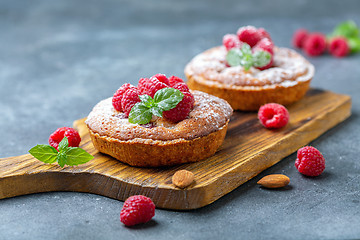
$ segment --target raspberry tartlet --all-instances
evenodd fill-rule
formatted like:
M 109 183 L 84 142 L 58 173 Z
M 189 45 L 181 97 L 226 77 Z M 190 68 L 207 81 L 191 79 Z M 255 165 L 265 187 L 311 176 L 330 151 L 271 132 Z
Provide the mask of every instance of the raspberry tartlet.
M 315 71 L 313 65 L 302 56 L 296 52 L 290 49 L 277 47 L 273 44 L 269 34 L 262 28 L 257 29 L 251 26 L 239 28 L 237 34 L 226 34 L 223 39 L 223 46 L 218 46 L 205 51 L 196 56 L 189 62 L 185 68 L 185 74 L 188 79 L 187 83 L 190 89 L 198 90 L 206 92 L 224 99 L 236 110 L 251 111 L 258 110 L 260 106 L 271 102 L 286 105 L 293 103 L 301 99 L 307 91 Z
M 168 78 L 160 73 L 150 78 L 141 78 L 137 87 L 126 83 L 117 90 L 113 97 L 103 100 L 96 105 L 88 116 L 86 121 L 94 147 L 100 151 L 132 166 L 145 167 L 151 167 L 166 166 L 200 161 L 213 155 L 223 142 L 230 117 L 233 111 L 230 105 L 224 100 L 200 91 L 190 91 L 186 84 L 180 78 L 173 76 Z

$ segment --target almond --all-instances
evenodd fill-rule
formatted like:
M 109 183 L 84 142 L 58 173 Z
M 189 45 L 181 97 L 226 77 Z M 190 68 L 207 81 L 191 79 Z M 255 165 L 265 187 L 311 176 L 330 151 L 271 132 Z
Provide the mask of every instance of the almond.
M 180 188 L 184 188 L 190 185 L 191 185 L 194 180 L 194 175 L 192 172 L 185 170 L 180 170 L 176 172 L 175 173 L 172 177 L 172 183 L 176 186 Z
M 280 188 L 285 186 L 289 184 L 290 183 L 290 179 L 286 175 L 280 174 L 270 174 L 272 175 L 268 175 L 259 180 L 257 183 L 258 184 L 264 187 L 269 188 Z

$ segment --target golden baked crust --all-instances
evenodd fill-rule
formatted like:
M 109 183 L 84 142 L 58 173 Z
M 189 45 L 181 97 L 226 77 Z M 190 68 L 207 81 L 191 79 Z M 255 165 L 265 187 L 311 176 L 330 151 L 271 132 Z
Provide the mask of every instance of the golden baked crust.
M 226 55 L 226 50 L 223 46 L 210 49 L 194 57 L 190 63 L 185 67 L 185 74 L 188 79 L 188 85 L 190 89 L 194 89 L 206 92 L 224 99 L 229 102 L 233 109 L 247 111 L 258 110 L 260 106 L 266 103 L 273 102 L 288 105 L 301 99 L 309 88 L 310 82 L 314 74 L 314 66 L 299 54 L 292 50 L 285 48 L 274 48 L 274 67 L 262 71 L 252 68 L 246 72 L 241 66 L 233 67 L 227 67 L 225 59 Z
M 165 141 L 160 140 L 142 139 L 135 139 L 126 141 L 122 141 L 111 137 L 101 136 L 97 133 L 95 133 L 90 130 L 90 135 L 95 148 L 101 152 L 109 155 L 119 160 L 132 166 L 141 167 L 154 167 L 175 165 L 180 164 L 200 161 L 213 155 L 223 142 L 226 134 L 228 123 L 226 123 L 222 128 L 208 135 L 190 140 L 180 139 Z
M 117 111 L 112 107 L 111 98 L 103 100 L 95 106 L 85 122 L 89 129 L 92 141 L 96 149 L 132 166 L 147 167 L 165 166 L 198 161 L 202 160 L 214 154 L 223 141 L 225 136 L 227 127 L 232 111 L 231 106 L 224 100 L 200 91 L 192 91 L 195 100 L 194 107 L 190 113 L 189 117 L 178 123 L 172 123 L 163 118 L 153 117 L 152 121 L 147 125 L 130 124 L 127 118 L 122 117 L 122 113 Z

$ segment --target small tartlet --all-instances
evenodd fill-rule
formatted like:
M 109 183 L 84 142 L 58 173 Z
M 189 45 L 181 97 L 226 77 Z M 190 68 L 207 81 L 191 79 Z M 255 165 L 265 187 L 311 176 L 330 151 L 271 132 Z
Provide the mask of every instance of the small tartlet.
M 195 100 L 194 105 L 187 118 L 179 122 L 175 123 L 166 119 L 161 117 L 153 116 L 150 122 L 142 125 L 130 123 L 128 119 L 123 112 L 117 111 L 112 104 L 112 98 L 105 99 L 98 103 L 89 114 L 85 122 L 89 130 L 94 147 L 101 152 L 109 155 L 124 163 L 138 167 L 154 167 L 167 166 L 200 161 L 213 155 L 223 142 L 226 134 L 228 123 L 233 111 L 230 105 L 224 100 L 200 91 L 191 91 Z
M 275 47 L 273 49 L 273 62 L 272 67 L 262 70 L 252 67 L 248 71 L 241 66 L 235 66 L 231 67 L 227 64 L 226 57 L 228 50 L 223 46 L 218 46 L 205 51 L 194 57 L 186 66 L 184 71 L 188 81 L 187 83 L 190 89 L 203 91 L 227 100 L 234 110 L 252 111 L 258 110 L 261 105 L 273 102 L 285 105 L 293 103 L 299 100 L 304 96 L 308 89 L 315 72 L 314 66 L 301 55 L 291 49 Z

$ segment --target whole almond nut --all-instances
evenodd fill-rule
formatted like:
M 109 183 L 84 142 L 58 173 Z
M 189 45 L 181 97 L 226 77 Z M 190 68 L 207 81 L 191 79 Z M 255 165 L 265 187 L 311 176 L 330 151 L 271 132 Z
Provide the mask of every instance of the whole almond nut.
M 280 188 L 286 186 L 290 183 L 290 179 L 286 175 L 280 174 L 270 174 L 272 175 L 268 175 L 259 180 L 257 183 L 258 184 L 266 188 Z
M 184 188 L 190 185 L 191 185 L 194 180 L 194 175 L 192 172 L 185 170 L 180 170 L 176 172 L 175 173 L 172 177 L 172 183 L 176 186 L 180 188 Z

